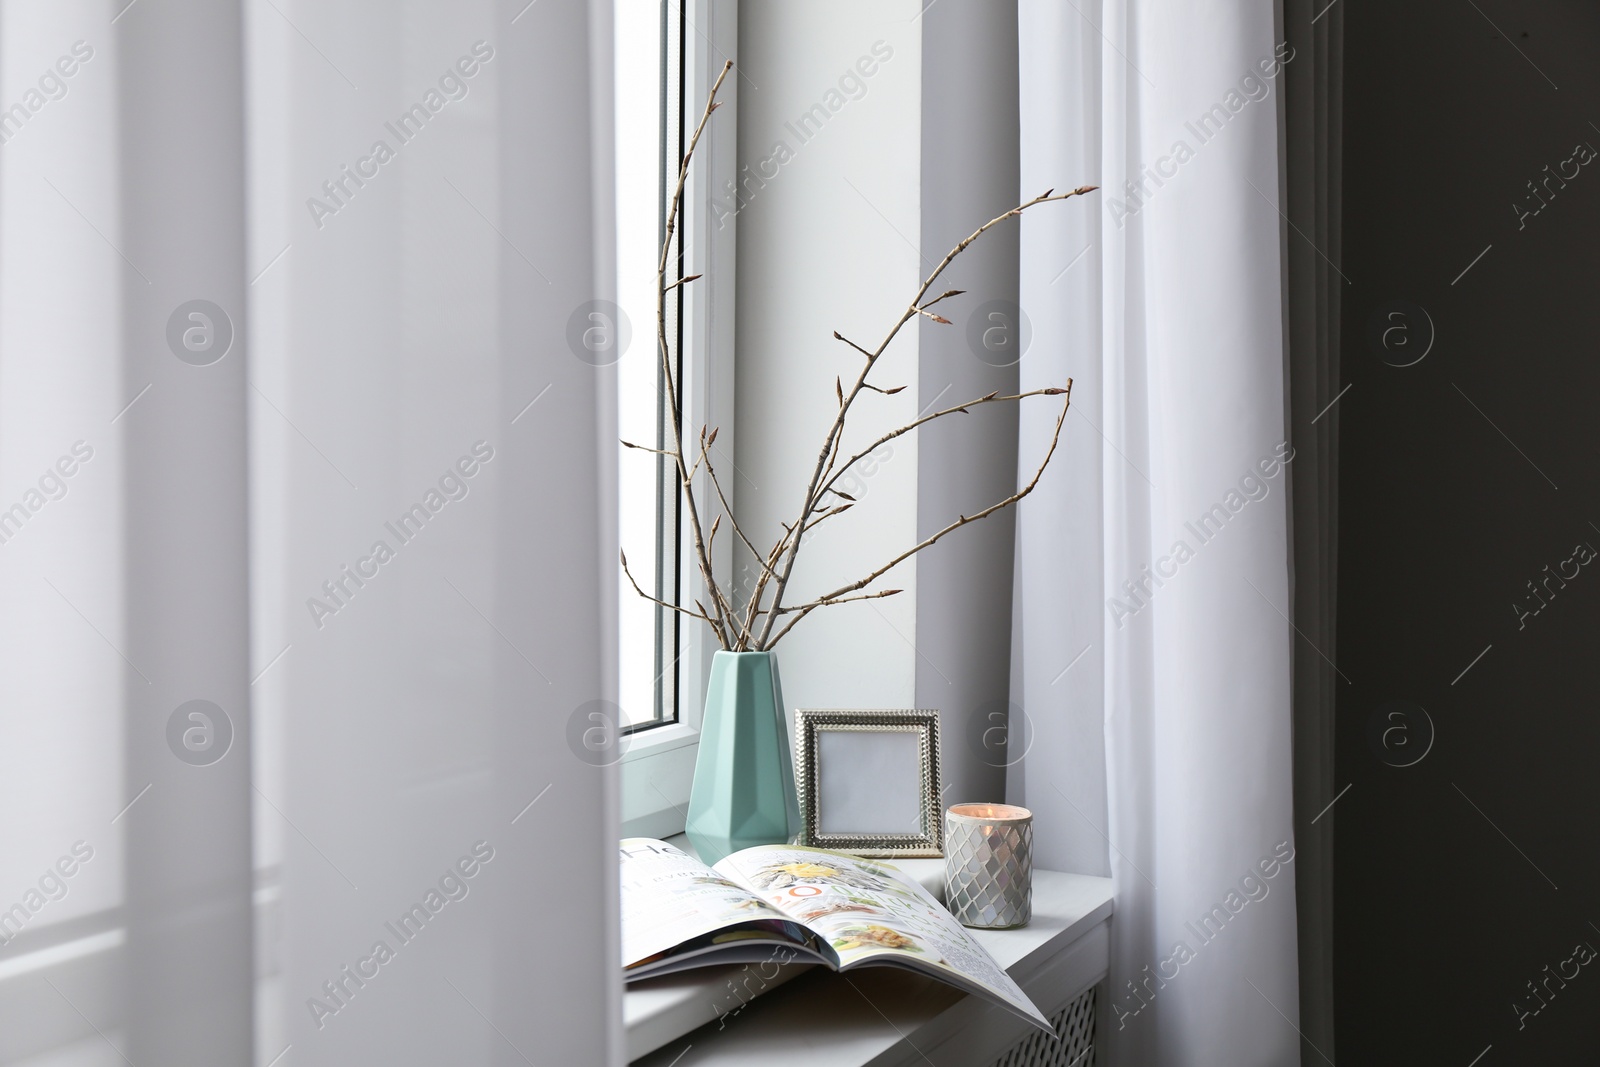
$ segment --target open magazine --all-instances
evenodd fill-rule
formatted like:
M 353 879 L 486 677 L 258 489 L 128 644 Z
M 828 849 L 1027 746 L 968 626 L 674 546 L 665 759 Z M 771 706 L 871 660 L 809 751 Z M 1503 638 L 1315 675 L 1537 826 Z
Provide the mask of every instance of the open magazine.
M 1022 990 L 958 922 L 922 886 L 889 863 L 818 849 L 785 845 L 756 846 L 728 856 L 712 867 L 661 841 L 634 837 L 620 842 L 623 968 L 628 982 L 696 967 L 762 961 L 819 963 L 841 972 L 868 966 L 895 966 L 910 969 L 991 1001 L 1048 1031 L 1049 1023 Z

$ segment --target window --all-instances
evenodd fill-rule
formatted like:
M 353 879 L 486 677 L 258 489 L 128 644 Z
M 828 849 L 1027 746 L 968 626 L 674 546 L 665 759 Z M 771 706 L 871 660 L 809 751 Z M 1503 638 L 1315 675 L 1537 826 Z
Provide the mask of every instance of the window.
M 631 345 L 618 364 L 618 425 L 622 440 L 662 449 L 671 436 L 655 330 L 657 271 L 666 209 L 682 145 L 683 9 L 665 0 L 615 0 L 615 91 L 617 275 L 618 304 L 632 327 Z M 652 453 L 624 449 L 619 453 L 618 512 L 623 551 L 630 553 L 629 570 L 642 589 L 660 600 L 678 604 L 681 588 L 674 474 L 669 463 Z M 683 635 L 678 613 L 643 600 L 626 581 L 619 584 L 619 697 L 623 728 L 632 731 L 677 722 L 677 673 Z M 668 295 L 667 328 L 674 347 L 681 351 L 683 288 Z M 682 240 L 675 238 L 674 261 L 682 256 Z
M 618 427 L 621 438 L 652 449 L 662 447 L 672 436 L 656 339 L 656 277 L 665 217 L 685 141 L 697 122 L 711 84 L 734 50 L 736 0 L 615 0 L 615 84 L 617 300 L 631 328 L 631 344 L 617 364 Z M 715 646 L 702 624 L 640 598 L 626 578 L 619 581 L 618 699 L 626 740 L 622 779 L 624 833 L 663 836 L 681 831 L 695 757 L 704 682 Z M 712 219 L 712 194 L 734 178 L 735 111 L 729 106 L 707 127 L 686 186 L 668 276 L 701 274 L 702 280 L 669 293 L 665 319 L 681 396 L 683 432 L 686 443 L 704 423 L 720 427 L 718 452 L 731 456 L 733 221 Z M 682 527 L 672 464 L 644 450 L 618 450 L 618 531 L 632 577 L 647 594 L 670 603 L 692 603 L 698 582 Z M 725 82 L 719 99 L 732 104 L 731 78 Z

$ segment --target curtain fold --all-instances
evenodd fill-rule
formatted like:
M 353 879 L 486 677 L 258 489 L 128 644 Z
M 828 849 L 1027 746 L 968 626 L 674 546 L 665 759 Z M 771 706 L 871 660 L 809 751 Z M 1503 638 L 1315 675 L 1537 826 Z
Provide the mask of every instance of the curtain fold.
M 613 692 L 604 651 L 615 641 L 601 499 L 615 372 L 581 360 L 566 340 L 574 311 L 612 293 L 609 86 L 609 4 L 579 0 L 217 5 L 191 0 L 0 4 L 0 511 L 0 709 L 8 734 L 0 755 L 0 1062 L 237 1065 L 622 1063 L 617 935 L 615 770 L 582 743 L 583 709 Z
M 1296 879 L 1300 958 L 1300 1025 L 1305 1043 L 1301 1062 L 1308 1064 L 1334 1060 L 1333 920 L 1334 802 L 1339 791 L 1334 768 L 1335 734 L 1337 541 L 1340 305 L 1345 281 L 1336 265 L 1343 261 L 1340 237 L 1343 9 L 1320 0 L 1284 0 L 1285 36 L 1296 52 L 1284 83 L 1284 209 L 1293 229 L 1286 242 L 1287 376 L 1296 460 L 1292 470 L 1293 620 L 1301 638 L 1294 643 L 1294 699 L 1295 825 L 1299 848 Z
M 283 216 L 265 223 L 256 263 L 290 245 L 267 294 L 285 335 L 260 355 L 269 374 L 252 411 L 274 441 L 260 471 L 274 538 L 262 551 L 283 560 L 283 578 L 266 591 L 280 628 L 257 646 L 263 658 L 291 649 L 260 685 L 279 762 L 262 786 L 276 809 L 261 817 L 281 843 L 281 1040 L 307 1062 L 610 1063 L 618 1058 L 620 980 L 615 971 L 615 768 L 584 761 L 582 706 L 606 698 L 602 584 L 599 419 L 614 371 L 581 361 L 567 343 L 568 323 L 583 304 L 612 295 L 601 284 L 610 184 L 592 165 L 603 154 L 590 92 L 610 77 L 594 11 L 580 0 L 528 5 L 477 0 L 445 8 L 426 3 L 286 6 L 287 18 L 343 46 L 325 62 L 291 34 L 274 68 L 292 70 L 286 128 L 256 145 L 263 165 L 287 153 Z M 396 957 L 345 995 L 344 967 L 363 970 L 382 942 Z
M 1021 292 L 1035 340 L 1021 367 L 1024 390 L 1071 376 L 1075 381 L 1063 466 L 1019 512 L 1013 692 L 1032 730 L 1010 734 L 1026 753 L 1010 793 L 1036 812 L 1036 863 L 1113 876 L 1116 886 L 1111 972 L 1099 1032 L 1104 1054 L 1117 1065 L 1283 1064 L 1298 1059 L 1294 837 L 1291 764 L 1291 654 L 1286 469 L 1294 460 L 1286 429 L 1278 104 L 1288 52 L 1270 3 L 1163 9 L 1117 0 L 1076 7 L 1024 0 L 1020 5 L 1022 192 L 1098 183 L 1090 204 L 1023 218 Z M 1040 415 L 1024 412 L 1020 446 L 1026 456 L 1049 431 Z
M 148 785 L 148 795 L 119 822 L 125 845 L 127 1056 L 138 1064 L 248 1063 L 254 1038 L 252 916 L 247 479 L 246 211 L 242 11 L 202 0 L 174 0 L 108 27 L 115 64 L 121 225 L 114 241 L 122 255 L 122 396 L 149 393 L 117 423 L 121 444 L 124 617 L 124 781 L 130 798 Z

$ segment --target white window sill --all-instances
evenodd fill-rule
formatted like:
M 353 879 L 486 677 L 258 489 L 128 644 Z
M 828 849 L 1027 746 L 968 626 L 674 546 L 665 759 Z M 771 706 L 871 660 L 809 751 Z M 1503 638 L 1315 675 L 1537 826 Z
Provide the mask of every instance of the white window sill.
M 766 979 L 756 968 L 728 966 L 702 969 L 650 980 L 629 988 L 623 1004 L 629 1055 L 638 1067 L 746 1067 L 780 1063 L 787 1067 L 858 1067 L 869 1064 L 925 1063 L 925 1056 L 940 1062 L 982 1064 L 1003 1053 L 1032 1029 L 1007 1012 L 918 974 L 876 967 L 842 976 L 812 966 L 788 965 Z M 1023 929 L 972 933 L 1049 1017 L 1107 975 L 1113 887 L 1109 878 L 1035 870 L 1032 923 Z M 942 895 L 943 859 L 894 861 L 937 895 Z
M 623 820 L 622 836 L 661 838 L 682 834 L 686 807 L 698 748 L 699 731 L 685 724 L 676 723 L 647 729 L 629 736 L 627 749 L 620 760 Z

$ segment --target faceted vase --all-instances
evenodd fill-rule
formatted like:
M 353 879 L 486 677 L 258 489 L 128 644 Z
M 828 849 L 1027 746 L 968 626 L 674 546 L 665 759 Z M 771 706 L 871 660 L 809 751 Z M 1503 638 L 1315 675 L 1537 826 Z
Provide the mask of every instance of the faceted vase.
M 713 864 L 732 853 L 754 845 L 788 843 L 801 829 L 789 739 L 775 653 L 716 651 L 713 659 L 686 822 L 686 834 L 703 862 Z

